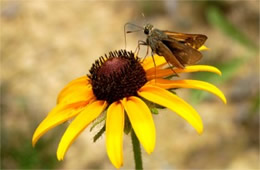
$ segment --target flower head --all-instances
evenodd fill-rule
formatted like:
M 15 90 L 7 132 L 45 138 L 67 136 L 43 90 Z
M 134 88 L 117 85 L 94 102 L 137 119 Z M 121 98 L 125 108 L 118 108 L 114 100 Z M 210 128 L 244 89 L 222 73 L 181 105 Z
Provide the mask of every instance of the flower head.
M 92 86 L 93 92 L 97 99 L 98 100 L 105 100 L 110 104 L 116 101 L 123 99 L 124 97 L 137 96 L 137 92 L 147 81 L 145 71 L 140 63 L 138 58 L 135 58 L 131 52 L 121 51 L 110 52 L 109 56 L 105 55 L 105 58 L 102 57 L 94 63 L 90 71 L 90 75 L 88 75 L 91 81 L 90 82 Z
M 102 112 L 106 111 L 105 128 L 107 153 L 110 160 L 115 167 L 119 168 L 123 163 L 123 137 L 126 120 L 128 120 L 138 139 L 148 154 L 154 151 L 156 135 L 152 114 L 146 102 L 147 101 L 166 107 L 175 112 L 193 126 L 200 135 L 203 130 L 203 125 L 199 114 L 185 101 L 167 89 L 180 88 L 191 88 L 205 90 L 214 94 L 220 98 L 226 104 L 226 99 L 222 92 L 215 86 L 206 82 L 195 80 L 172 80 L 164 78 L 177 73 L 205 71 L 222 74 L 216 67 L 202 65 L 192 66 L 188 66 L 184 69 L 174 68 L 173 69 L 163 67 L 167 64 L 163 57 L 155 56 L 156 68 L 151 57 L 147 57 L 142 63 L 132 52 L 122 50 L 109 53 L 95 62 L 90 70 L 90 74 L 79 78 L 72 81 L 59 93 L 56 106 L 39 125 L 34 133 L 32 140 L 33 147 L 40 137 L 44 135 L 47 131 L 64 122 L 74 118 L 65 132 L 58 146 L 57 155 L 58 160 L 63 160 L 65 154 L 70 146 L 74 141 L 86 127 L 100 116 Z

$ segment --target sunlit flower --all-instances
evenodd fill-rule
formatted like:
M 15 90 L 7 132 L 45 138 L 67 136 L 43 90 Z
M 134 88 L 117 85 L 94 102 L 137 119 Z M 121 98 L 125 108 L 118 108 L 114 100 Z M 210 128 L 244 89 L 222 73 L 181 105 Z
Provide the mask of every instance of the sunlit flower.
M 87 126 L 99 117 L 105 111 L 105 129 L 107 153 L 109 158 L 113 165 L 117 168 L 121 167 L 123 163 L 123 137 L 126 120 L 129 120 L 131 126 L 147 154 L 153 152 L 155 145 L 156 133 L 152 115 L 147 103 L 148 101 L 170 109 L 187 121 L 200 135 L 203 131 L 203 124 L 199 115 L 192 106 L 187 103 L 168 89 L 183 88 L 189 88 L 205 90 L 214 94 L 220 98 L 226 104 L 226 99 L 222 92 L 215 86 L 206 82 L 195 80 L 171 80 L 166 78 L 176 73 L 180 75 L 182 73 L 203 71 L 212 72 L 220 75 L 221 73 L 217 68 L 210 66 L 202 65 L 188 66 L 183 69 L 175 68 L 164 68 L 168 65 L 163 57 L 155 56 L 156 68 L 151 57 L 147 57 L 144 61 L 140 61 L 132 52 L 120 51 L 110 52 L 108 56 L 102 57 L 93 64 L 89 75 L 81 77 L 72 81 L 59 93 L 56 106 L 40 124 L 34 133 L 32 140 L 33 147 L 40 137 L 48 131 L 58 125 L 73 118 L 62 138 L 57 149 L 57 156 L 58 160 L 63 160 L 65 154 L 70 146 L 74 141 Z

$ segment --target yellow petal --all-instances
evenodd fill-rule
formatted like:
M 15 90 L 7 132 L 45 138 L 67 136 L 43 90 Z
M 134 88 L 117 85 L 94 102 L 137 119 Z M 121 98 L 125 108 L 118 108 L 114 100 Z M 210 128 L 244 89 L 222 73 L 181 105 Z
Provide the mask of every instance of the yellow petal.
M 187 66 L 183 69 L 179 68 L 175 68 L 174 71 L 176 71 L 178 73 L 196 72 L 202 72 L 200 71 L 206 72 L 210 72 L 215 73 L 219 75 L 221 75 L 222 74 L 220 70 L 217 68 L 213 66 L 205 65 L 193 65 L 191 66 Z
M 94 95 L 92 89 L 93 88 L 85 87 L 87 86 L 83 86 L 79 87 L 73 90 L 67 90 L 68 93 L 64 94 L 63 96 L 59 98 L 58 103 L 59 104 L 66 104 L 82 101 L 87 101 L 92 99 L 96 97 Z
M 81 132 L 95 119 L 102 113 L 105 108 L 106 108 L 107 104 L 105 101 L 96 101 L 92 103 L 87 105 L 83 111 L 73 120 L 65 132 L 59 144 L 57 152 L 57 156 L 58 160 L 63 160 L 65 154 L 69 147 L 74 141 Z
M 82 111 L 84 107 L 84 106 L 88 104 L 88 102 L 77 102 L 79 103 L 75 103 L 67 105 L 57 105 L 40 124 L 35 131 L 33 136 L 32 141 L 33 147 L 42 135 L 43 136 L 46 132 L 60 124 L 72 118 Z
M 59 102 L 60 98 L 64 96 L 67 92 L 67 91 L 72 89 L 72 88 L 76 89 L 74 88 L 81 86 L 85 86 L 89 85 L 89 80 L 88 82 L 89 78 L 87 76 L 83 76 L 78 78 L 74 80 L 73 80 L 66 85 L 61 91 L 59 94 L 57 99 L 57 103 L 59 103 L 58 100 Z
M 215 86 L 209 83 L 203 81 L 193 80 L 176 80 L 158 79 L 153 79 L 153 80 L 149 82 L 152 83 L 159 87 L 166 89 L 175 88 L 189 88 L 203 90 L 207 91 L 217 96 L 218 97 L 226 104 L 226 99 L 223 93 Z
M 137 97 L 131 96 L 132 97 L 125 98 L 121 101 L 126 111 L 132 126 L 135 132 L 137 137 L 147 153 L 149 154 L 154 151 L 156 136 L 155 128 L 151 112 L 147 106 L 141 99 Z
M 119 102 L 113 102 L 109 107 L 107 111 L 106 122 L 106 147 L 108 156 L 113 165 L 117 168 L 121 167 L 123 163 L 123 141 L 124 121 L 124 109 L 121 103 Z
M 147 80 L 151 80 L 155 78 L 158 78 L 170 76 L 175 74 L 178 72 L 174 72 L 172 69 L 156 69 L 156 71 L 155 71 L 154 67 L 153 69 L 150 69 L 146 71 L 146 76 Z
M 167 63 L 165 59 L 164 58 L 164 57 L 156 55 L 152 56 L 154 57 L 154 61 L 152 57 L 147 57 L 142 63 L 142 65 L 145 71 L 146 70 L 156 67 L 155 66 L 157 67 L 163 65 Z M 155 64 L 154 62 L 155 60 Z
M 191 124 L 197 131 L 200 135 L 203 131 L 203 124 L 199 115 L 191 106 L 182 99 L 175 95 L 162 88 L 150 85 L 145 85 L 139 90 L 138 94 L 142 97 L 152 102 L 168 108 L 175 112 Z
M 78 83 L 76 85 L 76 83 L 62 91 L 58 96 L 57 99 L 57 104 L 59 104 L 63 98 L 64 98 L 68 95 L 72 93 L 74 93 L 81 90 L 91 90 L 92 88 L 90 84 L 86 85 L 86 82 L 80 82 Z
M 154 69 L 150 69 L 146 71 L 146 75 L 148 80 L 154 79 L 155 77 L 157 78 L 170 76 L 175 74 L 176 73 L 181 73 L 198 72 L 203 71 L 215 73 L 219 75 L 221 75 L 221 71 L 215 67 L 214 66 L 202 65 L 194 65 L 192 66 L 187 66 L 183 69 L 179 68 L 169 69 L 158 69 L 156 70 L 156 74 L 155 76 L 155 71 Z
M 209 48 L 204 45 L 203 45 L 197 50 L 200 51 L 209 50 Z

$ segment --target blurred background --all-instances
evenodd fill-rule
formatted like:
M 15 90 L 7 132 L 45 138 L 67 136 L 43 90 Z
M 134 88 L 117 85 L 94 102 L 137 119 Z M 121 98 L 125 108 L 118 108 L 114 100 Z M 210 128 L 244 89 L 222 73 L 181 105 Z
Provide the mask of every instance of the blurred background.
M 237 1 L 133 1 L 39 1 L 29 1 L 1 0 L 1 29 L 1 128 L 1 169 L 110 169 L 114 168 L 107 158 L 105 146 L 104 136 L 94 144 L 92 139 L 96 132 L 89 132 L 89 127 L 84 131 L 70 148 L 63 162 L 58 162 L 56 158 L 56 151 L 58 143 L 68 124 L 64 123 L 50 131 L 40 139 L 34 149 L 31 144 L 32 135 L 37 126 L 55 105 L 58 92 L 70 81 L 76 78 L 87 74 L 93 62 L 102 55 L 111 51 L 125 48 L 123 27 L 127 21 L 141 26 L 148 22 L 160 29 L 189 33 L 200 33 L 209 36 L 206 44 L 211 50 L 203 52 L 204 58 L 198 63 L 217 66 L 223 73 L 222 77 L 209 73 L 195 73 L 185 74 L 184 77 L 211 82 L 220 88 L 226 96 L 228 102 L 225 106 L 218 98 L 206 92 L 184 89 L 178 90 L 177 94 L 190 103 L 200 114 L 204 123 L 204 133 L 200 136 L 183 120 L 174 113 L 168 110 L 162 110 L 159 115 L 154 115 L 157 133 L 156 149 L 150 156 L 143 152 L 144 169 L 259 169 L 259 4 L 259 0 Z M 124 135 L 124 165 L 122 169 L 134 168 L 134 164 L 130 137 Z M 127 49 L 134 50 L 138 40 L 145 40 L 143 32 L 127 34 Z

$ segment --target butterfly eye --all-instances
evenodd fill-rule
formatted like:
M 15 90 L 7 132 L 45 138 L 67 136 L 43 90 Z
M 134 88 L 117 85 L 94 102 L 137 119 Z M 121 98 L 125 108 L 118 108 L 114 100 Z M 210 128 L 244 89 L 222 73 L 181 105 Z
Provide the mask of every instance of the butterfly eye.
M 149 33 L 149 29 L 146 27 L 145 26 L 144 33 L 148 35 Z

